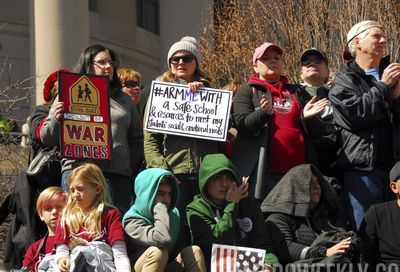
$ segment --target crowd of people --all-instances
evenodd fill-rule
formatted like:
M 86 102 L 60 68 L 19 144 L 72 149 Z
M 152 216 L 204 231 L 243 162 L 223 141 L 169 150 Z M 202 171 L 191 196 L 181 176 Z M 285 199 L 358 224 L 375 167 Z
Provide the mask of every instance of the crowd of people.
M 271 271 L 278 267 L 290 267 L 291 271 L 305 271 L 314 264 L 328 272 L 330 265 L 362 264 L 372 271 L 380 264 L 388 271 L 400 271 L 400 238 L 396 231 L 400 217 L 400 161 L 400 115 L 400 64 L 391 61 L 385 54 L 386 39 L 383 26 L 374 21 L 361 21 L 349 29 L 342 68 L 333 77 L 326 54 L 317 48 L 304 49 L 299 61 L 301 83 L 290 83 L 285 75 L 282 58 L 285 50 L 275 43 L 266 42 L 255 49 L 252 58 L 254 72 L 246 83 L 233 82 L 225 87 L 234 92 L 230 122 L 231 130 L 225 143 L 197 138 L 143 131 L 147 113 L 146 103 L 151 91 L 149 87 L 142 88 L 140 73 L 132 69 L 119 67 L 113 50 L 100 45 L 93 45 L 83 51 L 73 72 L 107 77 L 110 82 L 111 161 L 96 161 L 63 159 L 59 171 L 41 184 L 34 199 L 39 218 L 47 227 L 36 235 L 41 239 L 25 246 L 23 265 L 35 271 L 210 271 L 213 244 L 218 244 L 263 249 L 266 253 L 263 263 L 257 267 L 256 271 Z M 60 121 L 63 117 L 64 105 L 58 98 L 57 74 L 63 69 L 51 74 L 45 82 L 43 92 L 44 104 L 34 108 L 29 120 L 32 157 L 45 148 L 60 148 Z M 186 85 L 193 93 L 204 87 L 214 87 L 201 69 L 201 59 L 195 38 L 186 36 L 172 45 L 167 56 L 167 70 L 155 80 Z

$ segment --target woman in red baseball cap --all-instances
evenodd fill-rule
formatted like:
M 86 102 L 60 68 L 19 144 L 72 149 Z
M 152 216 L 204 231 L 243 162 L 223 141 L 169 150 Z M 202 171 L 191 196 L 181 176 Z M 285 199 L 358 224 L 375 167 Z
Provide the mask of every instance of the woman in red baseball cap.
M 238 90 L 233 103 L 233 116 L 237 127 L 238 133 L 234 148 L 232 160 L 238 169 L 240 176 L 249 176 L 249 193 L 262 201 L 284 174 L 293 167 L 310 161 L 306 146 L 307 137 L 310 135 L 319 137 L 324 126 L 317 116 L 329 102 L 325 99 L 317 101 L 316 97 L 311 98 L 299 85 L 288 84 L 288 78 L 283 75 L 283 65 L 282 56 L 284 52 L 282 48 L 275 44 L 267 42 L 255 49 L 253 56 L 253 67 L 255 74 L 250 77 L 247 83 Z

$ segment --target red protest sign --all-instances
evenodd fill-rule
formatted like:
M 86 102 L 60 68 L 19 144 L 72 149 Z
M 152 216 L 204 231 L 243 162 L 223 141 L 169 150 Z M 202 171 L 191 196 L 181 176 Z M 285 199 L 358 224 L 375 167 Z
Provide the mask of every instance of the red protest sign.
M 58 80 L 59 84 L 59 93 L 60 101 L 64 102 L 64 114 L 61 120 L 61 152 L 63 157 L 70 158 L 98 159 L 105 160 L 111 159 L 110 145 L 111 147 L 111 136 L 109 124 L 110 117 L 109 112 L 109 99 L 107 94 L 108 84 L 108 78 L 104 77 L 70 73 L 60 71 Z

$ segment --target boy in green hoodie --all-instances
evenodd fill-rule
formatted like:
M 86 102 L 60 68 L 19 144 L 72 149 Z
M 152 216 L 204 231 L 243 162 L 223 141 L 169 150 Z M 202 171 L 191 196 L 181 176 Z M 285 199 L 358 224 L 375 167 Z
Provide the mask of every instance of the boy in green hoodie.
M 123 219 L 123 226 L 126 233 L 128 251 L 133 271 L 200 271 L 198 272 L 206 271 L 204 259 L 201 249 L 197 246 L 191 246 L 185 247 L 182 251 L 177 245 L 177 239 L 179 232 L 179 227 L 180 221 L 179 212 L 176 207 L 179 197 L 179 193 L 177 181 L 173 174 L 166 170 L 156 168 L 152 168 L 143 171 L 138 175 L 135 181 L 135 193 L 137 197 L 135 202 L 125 215 Z
M 210 266 L 212 243 L 265 249 L 267 253 L 264 262 L 270 265 L 279 262 L 272 250 L 272 244 L 266 231 L 266 226 L 257 200 L 248 196 L 248 185 L 246 181 L 241 181 L 237 175 L 234 166 L 224 154 L 211 154 L 204 157 L 199 170 L 199 185 L 201 194 L 196 196 L 192 202 L 187 206 L 187 216 L 192 238 L 193 244 L 200 246 L 204 254 L 208 268 Z

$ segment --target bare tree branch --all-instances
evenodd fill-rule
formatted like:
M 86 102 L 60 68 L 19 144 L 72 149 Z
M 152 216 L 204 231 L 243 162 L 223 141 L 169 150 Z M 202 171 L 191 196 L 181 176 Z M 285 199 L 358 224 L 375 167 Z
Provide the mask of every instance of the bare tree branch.
M 291 1 L 269 0 L 225 0 L 215 12 L 216 25 L 212 23 L 205 28 L 200 39 L 200 49 L 202 53 L 203 69 L 211 77 L 213 86 L 222 87 L 230 79 L 246 80 L 253 71 L 251 61 L 253 52 L 256 47 L 267 41 L 277 43 L 285 49 L 284 60 L 285 73 L 292 82 L 299 82 L 299 59 L 303 50 L 312 47 L 317 47 L 326 52 L 330 62 L 330 69 L 337 72 L 342 62 L 342 51 L 348 30 L 356 23 L 362 20 L 376 20 L 384 26 L 388 42 L 387 53 L 391 55 L 393 60 L 400 61 L 400 17 L 398 13 L 400 9 L 400 1 L 396 0 L 359 1 L 341 0 L 322 1 L 318 0 L 299 0 Z

